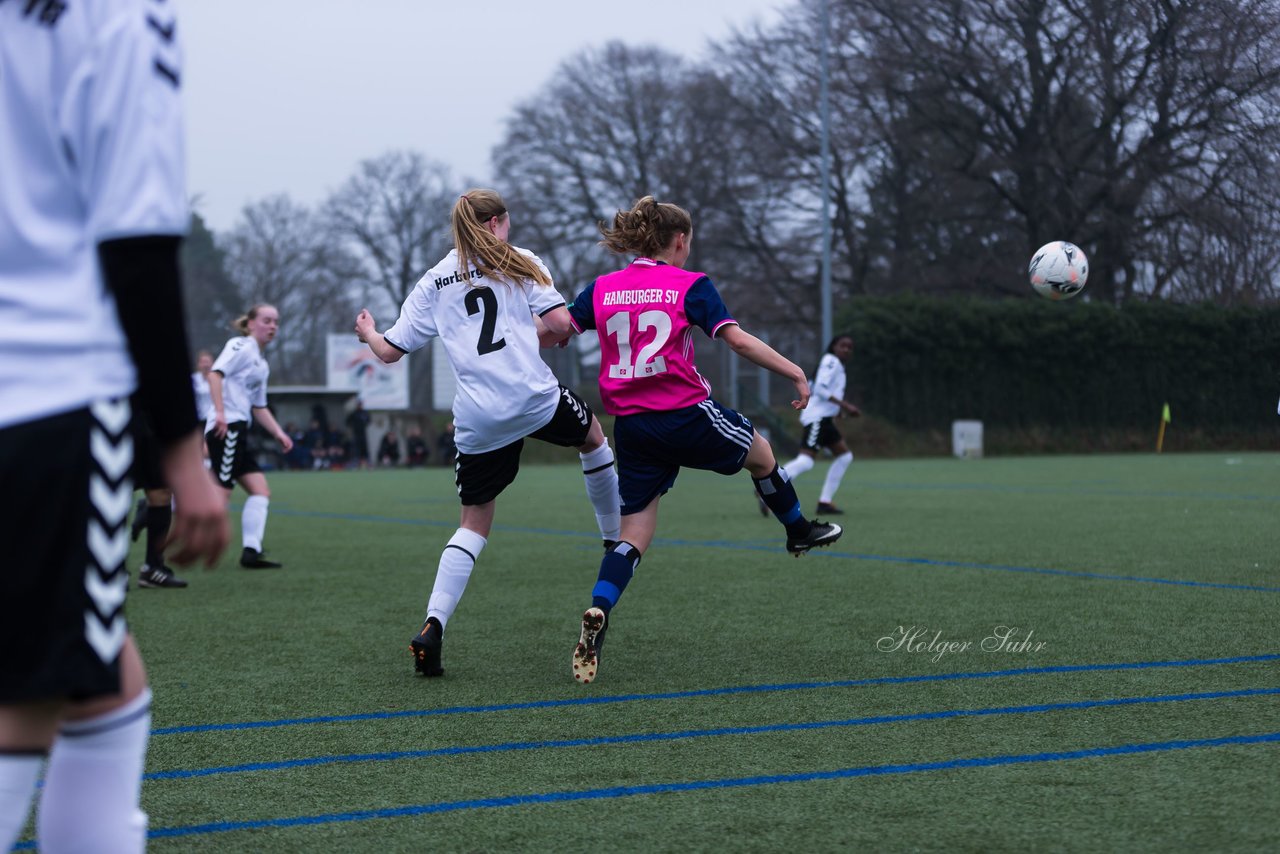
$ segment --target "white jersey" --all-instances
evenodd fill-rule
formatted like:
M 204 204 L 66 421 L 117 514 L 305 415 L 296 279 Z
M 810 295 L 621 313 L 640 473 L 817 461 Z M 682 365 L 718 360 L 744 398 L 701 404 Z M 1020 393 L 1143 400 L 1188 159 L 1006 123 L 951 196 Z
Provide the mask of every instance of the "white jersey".
M 817 423 L 822 419 L 837 416 L 841 410 L 840 404 L 830 401 L 833 397 L 837 400 L 844 400 L 846 381 L 846 373 L 842 362 L 834 354 L 826 353 L 821 358 L 816 376 L 811 383 L 811 397 L 800 417 L 801 424 L 806 426 Z
M 69 3 L 0 2 L 0 390 L 0 427 L 76 409 L 100 398 L 127 395 L 135 388 L 135 374 L 113 300 L 104 287 L 97 257 L 97 243 L 115 238 L 185 234 L 189 223 L 179 90 L 181 60 L 172 5 L 151 0 L 81 0 Z
M 418 282 L 402 308 L 400 317 L 384 336 L 387 342 L 405 352 L 417 351 L 435 337 L 441 337 L 458 382 L 453 408 L 458 450 L 472 454 L 495 450 L 531 434 L 551 420 L 559 401 L 559 383 L 540 355 L 534 319 L 566 303 L 554 286 L 540 286 L 532 282 L 488 279 L 473 267 L 459 276 L 457 251 L 453 250 Z M 516 251 L 534 260 L 545 272 L 546 268 L 531 252 L 516 247 Z
M 192 373 L 192 382 L 195 398 L 197 418 L 207 421 L 213 414 L 213 408 L 208 379 L 201 373 L 197 371 Z
M 223 376 L 222 390 L 223 410 L 226 422 L 231 423 L 250 420 L 253 408 L 261 408 L 267 405 L 266 387 L 269 375 L 269 367 L 256 340 L 249 336 L 236 336 L 229 340 L 211 368 Z M 205 422 L 206 433 L 215 426 L 216 414 L 211 403 Z

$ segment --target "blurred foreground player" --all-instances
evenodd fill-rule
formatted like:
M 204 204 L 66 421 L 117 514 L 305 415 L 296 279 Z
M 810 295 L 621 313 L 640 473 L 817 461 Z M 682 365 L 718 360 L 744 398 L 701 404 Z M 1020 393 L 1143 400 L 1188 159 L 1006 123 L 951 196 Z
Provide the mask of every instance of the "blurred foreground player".
M 181 69 L 172 5 L 150 0 L 82 0 L 74 2 L 0 0 L 0 390 L 0 481 L 9 493 L 43 494 L 45 501 L 14 501 L 0 517 L 0 540 L 8 551 L 0 572 L 0 849 L 9 850 L 25 823 L 41 765 L 48 756 L 36 825 L 41 851 L 141 852 L 146 844 L 146 817 L 138 807 L 151 697 L 143 666 L 123 616 L 132 452 L 129 396 L 136 386 L 162 448 L 165 479 L 176 495 L 174 562 L 215 561 L 228 542 L 225 503 L 201 462 L 179 286 L 178 247 L 188 222 L 179 88 Z

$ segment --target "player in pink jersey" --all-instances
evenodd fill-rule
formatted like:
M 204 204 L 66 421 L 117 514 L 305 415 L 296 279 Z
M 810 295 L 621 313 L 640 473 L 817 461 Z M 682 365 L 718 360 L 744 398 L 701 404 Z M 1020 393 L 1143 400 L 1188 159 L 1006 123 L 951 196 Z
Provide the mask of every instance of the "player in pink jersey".
M 787 529 L 786 549 L 797 557 L 814 547 L 834 543 L 842 533 L 840 526 L 805 519 L 785 471 L 779 468 L 771 448 L 744 416 L 713 401 L 708 383 L 696 370 L 692 335 L 695 327 L 727 343 L 737 354 L 792 381 L 798 393 L 793 407 L 803 410 L 811 393 L 802 369 L 741 328 L 731 316 L 707 275 L 685 270 L 693 236 L 691 218 L 683 208 L 644 197 L 629 211 L 618 211 L 611 229 L 601 225 L 602 245 L 619 254 L 638 256 L 624 269 L 600 278 L 576 297 L 569 311 L 576 331 L 597 330 L 601 347 L 600 388 L 605 411 L 616 416 L 614 438 L 619 470 L 622 521 L 619 541 L 606 551 L 573 655 L 573 675 L 578 682 L 592 682 L 598 674 L 600 648 L 610 615 L 656 532 L 658 500 L 673 486 L 681 466 L 731 475 L 745 468 L 751 473 L 758 494 Z M 549 332 L 542 339 L 547 345 L 560 339 Z
M 585 401 L 559 382 L 539 354 L 539 329 L 571 332 L 570 316 L 548 270 L 533 253 L 509 243 L 511 217 L 501 196 L 494 190 L 476 187 L 455 201 L 450 219 L 455 248 L 422 277 L 402 306 L 400 317 L 385 333 L 378 332 L 373 316 L 365 309 L 356 320 L 356 332 L 382 362 L 392 363 L 440 338 L 458 383 L 453 407 L 456 445 L 455 478 L 461 505 L 460 526 L 442 550 L 424 622 L 410 644 L 416 671 L 428 677 L 442 676 L 442 636 L 463 594 L 475 564 L 488 542 L 496 512 L 496 498 L 516 479 L 525 438 L 578 449 L 586 489 L 606 548 L 619 537 L 620 515 L 614 457 L 601 425 Z

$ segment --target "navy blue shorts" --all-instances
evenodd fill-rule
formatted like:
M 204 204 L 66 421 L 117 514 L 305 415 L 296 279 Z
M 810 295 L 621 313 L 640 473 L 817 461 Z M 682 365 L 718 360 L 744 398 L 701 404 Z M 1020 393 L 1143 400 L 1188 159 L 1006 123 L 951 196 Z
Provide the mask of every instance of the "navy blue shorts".
M 687 467 L 731 475 L 741 470 L 753 439 L 754 429 L 747 417 L 708 399 L 696 405 L 676 410 L 619 416 L 615 419 L 614 438 L 617 459 L 622 516 L 640 512 L 673 486 L 680 468 Z

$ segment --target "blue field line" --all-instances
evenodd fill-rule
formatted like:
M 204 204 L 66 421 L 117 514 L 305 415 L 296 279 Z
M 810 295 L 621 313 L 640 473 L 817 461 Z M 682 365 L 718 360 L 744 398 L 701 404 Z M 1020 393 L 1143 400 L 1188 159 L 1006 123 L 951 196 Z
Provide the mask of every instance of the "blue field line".
M 1250 735 L 1126 744 L 1065 751 L 964 758 L 932 762 L 863 766 L 808 772 L 552 792 L 441 802 L 383 809 L 245 821 L 229 821 L 151 829 L 147 835 L 153 839 L 204 835 L 246 830 L 287 828 L 343 823 L 530 805 L 602 800 L 660 794 L 757 787 L 774 785 L 932 772 L 939 771 L 1072 761 L 1086 759 L 1149 754 L 1193 749 L 1275 743 L 1280 742 L 1280 731 Z M 13 850 L 35 850 L 35 840 L 26 840 Z
M 1209 492 L 1155 491 L 1147 490 L 1071 488 L 1043 486 L 1001 486 L 989 484 L 917 484 L 859 481 L 856 487 L 887 490 L 924 491 L 971 491 L 1018 494 L 1060 495 L 1129 498 L 1164 498 L 1227 501 L 1280 501 L 1280 495 Z
M 825 549 L 808 553 L 819 558 L 895 563 L 934 567 L 973 569 L 1132 583 L 1153 584 L 1194 588 L 1234 590 L 1254 592 L 1280 593 L 1280 587 L 1173 579 L 1082 571 L 1076 571 L 962 561 L 954 561 L 848 552 Z M 300 517 L 455 529 L 456 522 L 369 515 L 292 510 L 272 507 L 273 514 Z M 698 540 L 656 538 L 653 543 L 664 546 L 717 548 L 733 550 L 782 553 L 780 536 L 776 541 Z M 496 531 L 565 537 L 593 541 L 598 539 L 598 533 L 545 528 L 494 525 Z
M 1280 694 L 1280 688 L 1255 688 L 1241 690 L 1132 697 L 972 709 L 963 709 L 875 716 L 838 720 L 731 727 L 571 739 L 503 743 L 473 746 L 457 746 L 420 750 L 322 756 L 273 762 L 261 762 L 205 768 L 155 772 L 144 775 L 144 781 L 186 779 L 226 774 L 281 770 L 335 764 L 391 761 L 461 755 L 686 740 L 715 737 L 816 730 L 970 717 L 982 717 L 1080 710 L 1098 708 L 1275 695 Z
M 1280 593 L 1280 587 L 1197 581 L 1079 571 L 1063 570 L 972 562 L 846 552 L 825 549 L 808 553 L 819 557 L 853 559 L 863 561 L 907 564 L 934 567 L 974 569 L 1110 581 L 1257 592 Z M 711 541 L 666 539 L 658 538 L 654 542 L 670 546 L 726 548 L 753 551 L 776 551 L 778 547 L 769 545 L 752 545 L 739 541 Z
M 879 677 L 835 681 L 765 684 L 644 694 L 581 697 L 569 699 L 542 700 L 503 704 L 450 707 L 259 721 L 189 725 L 152 729 L 152 736 L 274 728 L 304 725 L 357 722 L 463 714 L 474 714 L 537 709 L 670 700 L 761 693 L 982 679 L 1001 678 L 1030 675 L 1115 671 L 1257 663 L 1280 660 L 1280 653 L 1225 658 L 1049 666 L 990 671 Z

